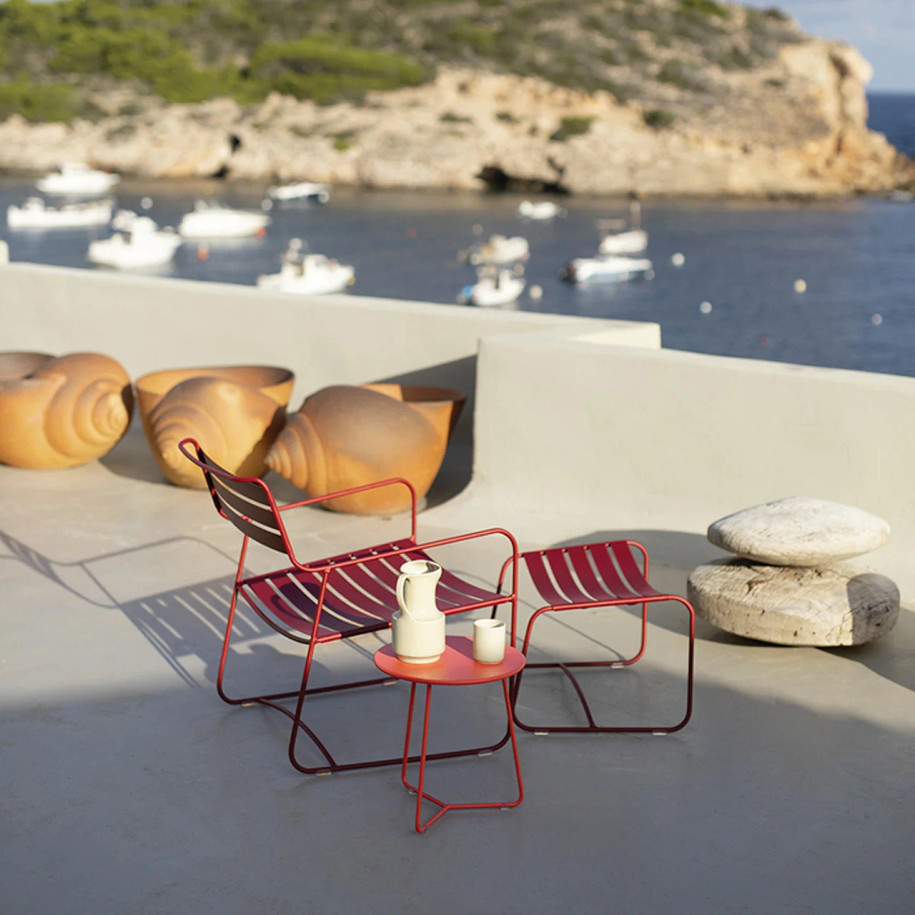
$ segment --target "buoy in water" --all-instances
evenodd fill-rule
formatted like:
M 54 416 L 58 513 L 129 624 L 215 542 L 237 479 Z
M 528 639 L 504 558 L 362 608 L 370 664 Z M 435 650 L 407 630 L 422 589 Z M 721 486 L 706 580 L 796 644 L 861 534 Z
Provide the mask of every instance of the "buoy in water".
M 140 201 L 141 209 L 148 210 L 152 207 L 153 203 L 152 199 L 148 196 L 144 196 Z
M 794 283 L 794 288 L 795 292 L 800 294 L 803 293 L 807 290 L 807 284 L 805 280 L 801 279 L 797 279 Z
M 416 234 L 416 229 L 411 227 L 407 229 L 406 234 L 407 238 L 413 239 L 416 238 L 417 232 Z
M 699 309 L 702 314 L 708 314 L 712 312 L 713 308 L 712 304 L 708 301 L 704 301 L 700 303 Z
M 273 207 L 273 202 L 270 198 L 266 198 L 262 200 L 260 205 L 262 210 L 266 212 L 270 211 Z
M 685 262 L 685 255 L 679 252 L 675 252 L 671 257 L 671 261 L 672 265 L 678 267 L 682 266 Z
M 472 228 L 472 233 L 475 235 L 481 235 L 483 232 L 483 226 L 480 224 L 474 224 Z
M 871 316 L 871 323 L 875 326 L 880 326 L 883 322 L 882 314 L 876 313 Z
M 532 285 L 529 290 L 529 295 L 532 300 L 538 300 L 542 299 L 543 293 L 542 287 L 538 285 Z
M 204 245 L 199 245 L 197 249 L 197 256 L 199 260 L 204 261 L 208 259 L 209 255 L 209 250 L 208 246 Z
M 256 237 L 265 237 L 267 233 L 266 227 L 262 226 L 256 230 Z

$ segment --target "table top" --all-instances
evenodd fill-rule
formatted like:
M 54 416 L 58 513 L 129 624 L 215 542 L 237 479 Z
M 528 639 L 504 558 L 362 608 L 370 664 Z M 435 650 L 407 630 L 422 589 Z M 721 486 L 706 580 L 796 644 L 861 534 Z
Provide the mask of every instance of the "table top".
M 473 639 L 460 636 L 446 637 L 446 650 L 437 661 L 426 664 L 417 664 L 399 660 L 393 651 L 393 647 L 389 644 L 376 651 L 373 662 L 385 674 L 407 681 L 432 685 L 469 685 L 503 680 L 521 671 L 525 664 L 524 655 L 516 649 L 506 646 L 504 660 L 497 664 L 479 663 L 472 658 Z

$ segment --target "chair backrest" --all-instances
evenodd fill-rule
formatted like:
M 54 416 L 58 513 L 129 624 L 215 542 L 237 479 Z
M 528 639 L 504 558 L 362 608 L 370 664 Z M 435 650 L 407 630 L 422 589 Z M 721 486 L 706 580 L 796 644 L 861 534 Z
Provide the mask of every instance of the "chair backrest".
M 181 441 L 178 446 L 183 455 L 202 470 L 210 493 L 217 511 L 234 525 L 246 536 L 274 550 L 291 555 L 290 544 L 272 493 L 266 483 L 257 478 L 240 477 L 224 469 L 209 458 L 194 439 L 188 438 Z

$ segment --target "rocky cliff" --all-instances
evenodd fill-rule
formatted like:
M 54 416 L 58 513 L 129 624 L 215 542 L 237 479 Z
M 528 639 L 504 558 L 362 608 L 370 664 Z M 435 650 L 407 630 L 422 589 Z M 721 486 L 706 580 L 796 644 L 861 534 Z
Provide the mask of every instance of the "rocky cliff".
M 98 99 L 105 115 L 92 122 L 30 124 L 16 114 L 0 124 L 0 169 L 45 170 L 62 160 L 80 160 L 127 175 L 150 177 L 216 176 L 271 181 L 299 178 L 376 188 L 479 188 L 486 182 L 498 186 L 565 191 L 575 194 L 716 195 L 828 195 L 881 192 L 915 183 L 913 164 L 867 127 L 865 89 L 872 69 L 854 48 L 840 43 L 806 39 L 783 45 L 772 59 L 753 69 L 705 71 L 700 104 L 694 87 L 676 79 L 658 82 L 651 98 L 621 100 L 611 92 L 563 88 L 539 78 L 457 67 L 440 67 L 435 80 L 422 86 L 368 94 L 362 103 L 322 105 L 274 93 L 255 106 L 223 98 L 194 105 L 167 104 L 160 98 L 121 88 Z

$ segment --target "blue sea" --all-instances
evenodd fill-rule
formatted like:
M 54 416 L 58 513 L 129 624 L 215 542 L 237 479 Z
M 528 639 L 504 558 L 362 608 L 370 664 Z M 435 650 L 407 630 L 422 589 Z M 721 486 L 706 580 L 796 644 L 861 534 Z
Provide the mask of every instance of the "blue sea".
M 543 297 L 536 299 L 525 293 L 514 309 L 659 322 L 666 347 L 706 353 L 915 376 L 915 203 L 873 198 L 824 203 L 715 201 L 646 201 L 641 212 L 656 276 L 649 281 L 578 288 L 561 282 L 559 272 L 571 258 L 593 254 L 598 240 L 596 219 L 626 215 L 626 201 L 570 197 L 561 201 L 568 215 L 549 222 L 526 222 L 516 215 L 521 196 L 480 193 L 381 192 L 334 188 L 328 204 L 275 206 L 267 236 L 238 242 L 209 243 L 204 259 L 197 244 L 184 244 L 171 265 L 150 274 L 252 285 L 260 273 L 275 272 L 289 238 L 302 237 L 311 249 L 355 266 L 357 279 L 348 294 L 453 304 L 474 271 L 457 257 L 459 250 L 492 233 L 527 236 L 532 254 L 525 268 L 529 287 L 540 286 Z M 126 180 L 117 188 L 117 206 L 138 210 L 143 196 L 153 200 L 148 214 L 162 225 L 176 225 L 198 196 L 250 208 L 260 207 L 265 186 L 217 182 L 145 182 Z M 13 260 L 95 269 L 85 261 L 89 240 L 109 234 L 109 230 L 11 231 L 2 227 Z M 880 95 L 870 97 L 870 124 L 903 151 L 915 156 L 915 95 Z M 31 182 L 20 178 L 0 179 L 0 210 L 32 193 Z M 684 255 L 682 267 L 672 264 L 673 254 Z

